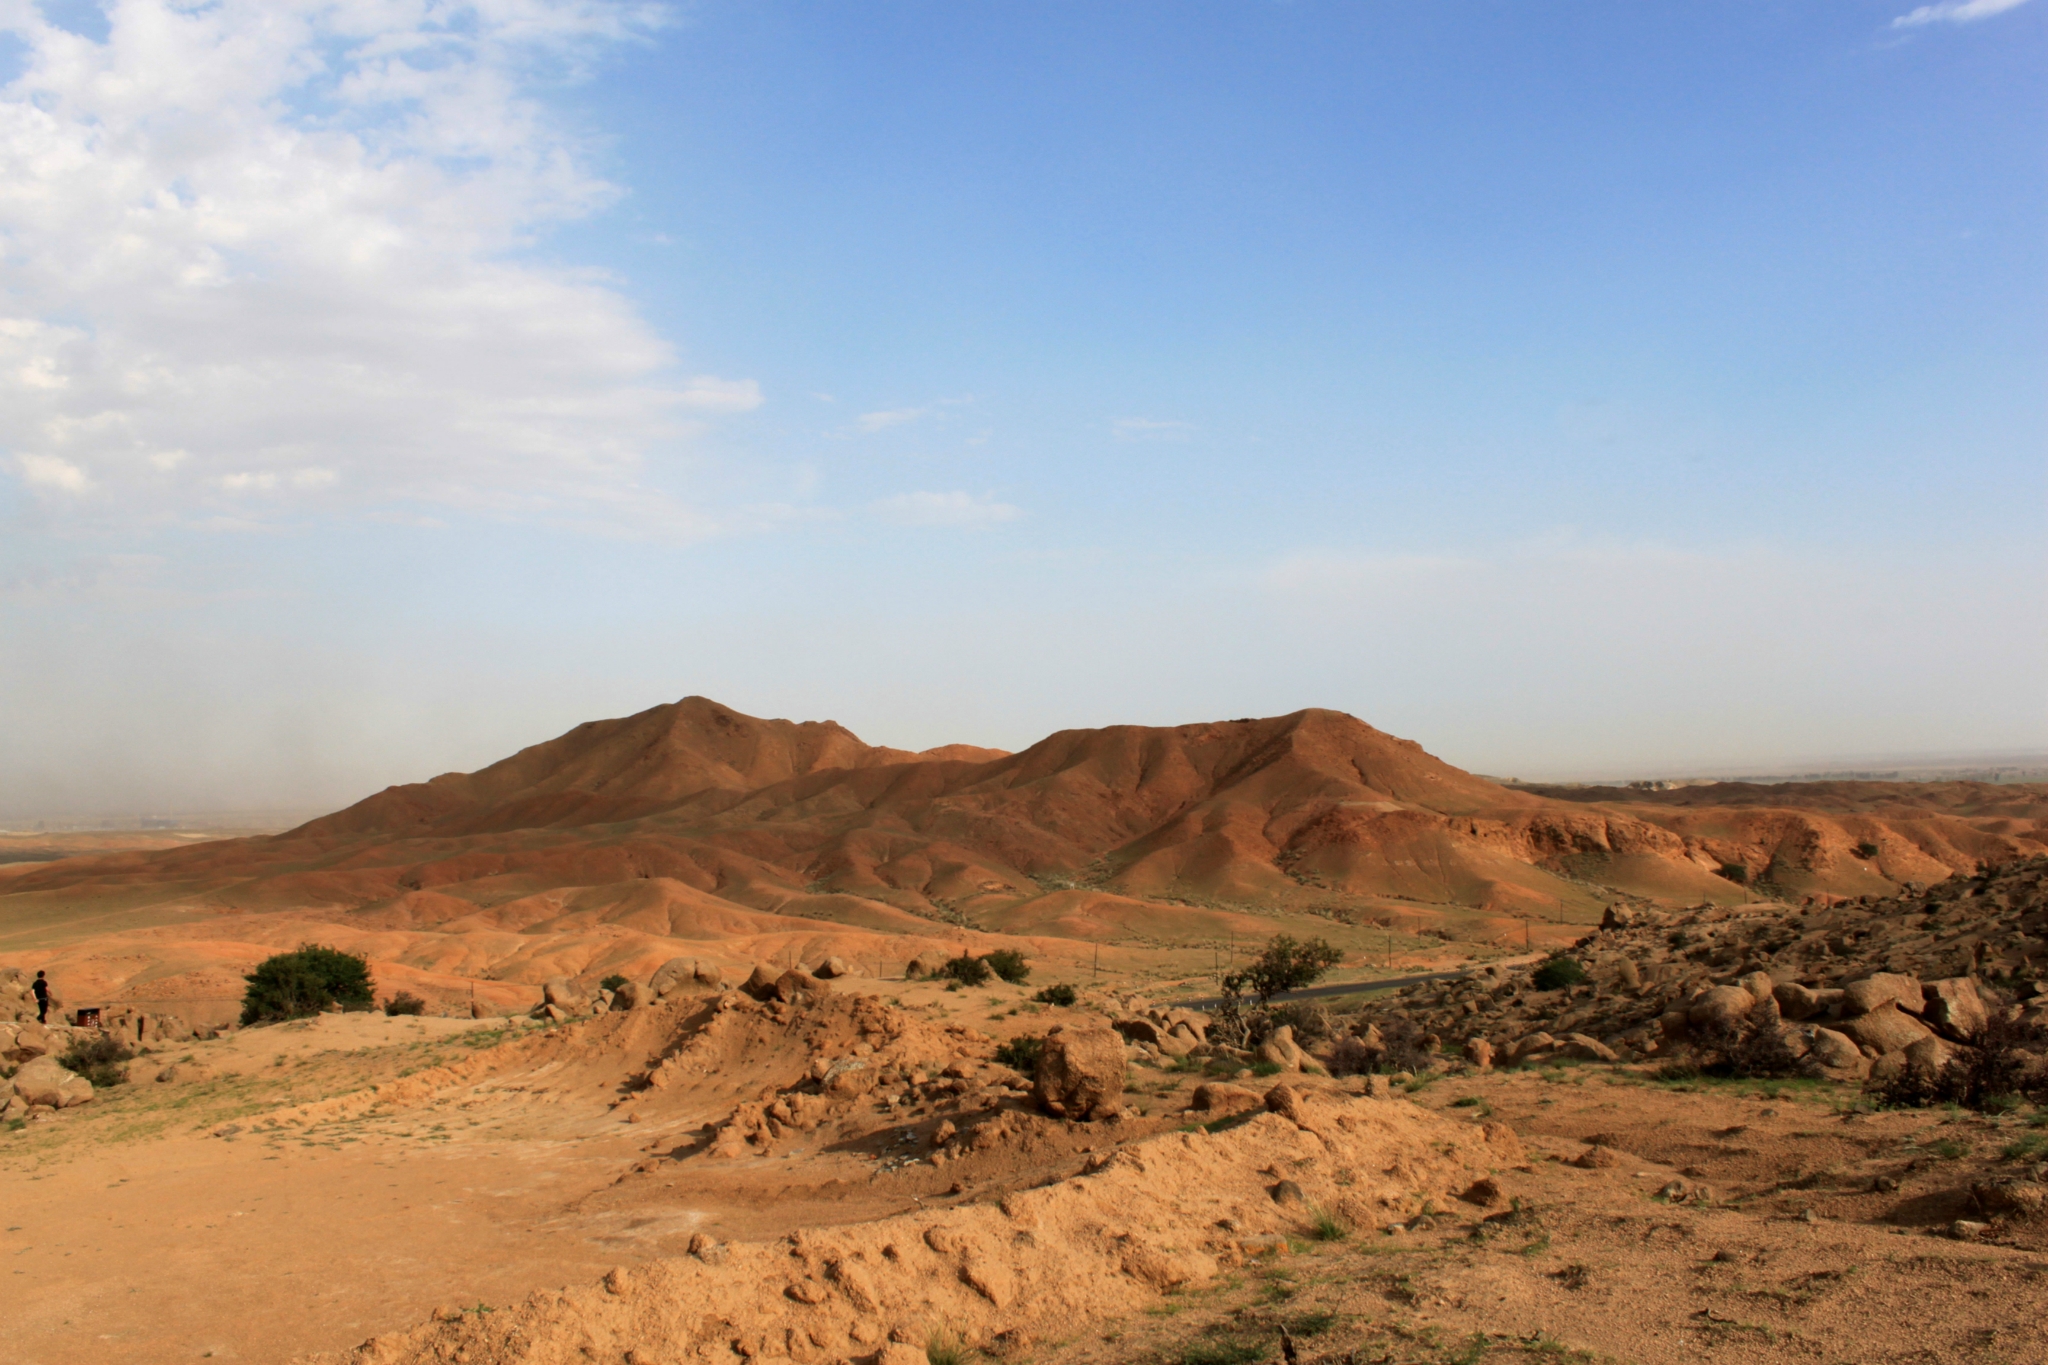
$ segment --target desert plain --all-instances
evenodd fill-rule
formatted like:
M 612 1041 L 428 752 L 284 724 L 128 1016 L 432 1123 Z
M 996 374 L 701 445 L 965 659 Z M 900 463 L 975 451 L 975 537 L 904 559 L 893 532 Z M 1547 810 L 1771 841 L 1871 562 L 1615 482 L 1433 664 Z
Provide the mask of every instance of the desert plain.
M 2048 1047 L 2048 787 L 1974 782 L 1722 784 L 1663 790 L 1533 787 L 1474 776 L 1343 713 L 1060 732 L 1023 751 L 880 749 L 832 723 L 763 720 L 699 697 L 575 729 L 481 770 L 397 787 L 278 835 L 0 838 L 0 1037 L 12 1085 L 91 1034 L 134 1051 L 114 1085 L 10 1096 L 0 1140 L 8 1361 L 631 1362 L 1143 1362 L 1232 1365 L 1275 1359 L 1931 1362 L 2048 1360 Z M 261 960 L 312 942 L 362 956 L 382 998 L 417 996 L 423 1013 L 346 1012 L 240 1027 L 243 979 Z M 1328 942 L 1338 960 L 1311 995 L 1218 1015 L 1219 984 L 1280 937 Z M 1998 1031 L 2012 1083 L 1989 1105 L 1947 1091 Z M 945 964 L 1012 952 L 1029 967 L 1022 981 L 946 976 Z M 42 969 L 57 988 L 51 1028 L 37 1027 L 25 980 Z

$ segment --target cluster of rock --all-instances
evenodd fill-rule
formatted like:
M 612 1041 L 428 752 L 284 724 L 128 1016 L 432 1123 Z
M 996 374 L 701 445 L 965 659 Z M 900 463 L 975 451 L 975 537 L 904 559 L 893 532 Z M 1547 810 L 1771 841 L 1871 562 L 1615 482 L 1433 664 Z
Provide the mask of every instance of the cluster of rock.
M 661 965 L 647 981 L 626 980 L 615 988 L 578 986 L 570 976 L 551 977 L 543 986 L 543 1002 L 530 1013 L 533 1018 L 561 1022 L 574 1018 L 645 1007 L 676 996 L 724 989 L 727 983 L 723 969 L 696 959 L 676 957 Z M 800 967 L 778 972 L 757 964 L 740 989 L 760 1000 L 778 991 L 778 983 L 790 979 L 790 990 L 814 988 L 822 981 L 861 975 L 857 968 L 840 957 L 828 957 L 807 971 Z
M 75 1036 L 97 1032 L 37 1024 L 32 1018 L 26 1022 L 0 1021 L 0 1057 L 12 1071 L 0 1095 L 0 1122 L 36 1116 L 87 1103 L 94 1097 L 92 1083 L 61 1065 L 57 1057 L 70 1047 Z
M 1703 907 L 1679 912 L 1611 911 L 1600 931 L 1579 941 L 1570 955 L 1584 969 L 1586 981 L 1554 990 L 1537 990 L 1530 968 L 1490 967 L 1455 980 L 1410 987 L 1362 1012 L 1352 1031 L 1370 1048 L 1398 1035 L 1426 1054 L 1458 1042 L 1472 1065 L 1517 1064 L 1567 1057 L 1606 1061 L 1694 1056 L 1727 1046 L 1731 1038 L 1766 1034 L 1810 1071 L 1838 1079 L 1885 1078 L 1908 1068 L 1938 1069 L 1998 1011 L 2024 1024 L 2048 1024 L 2048 858 L 2034 858 L 1971 878 L 1955 878 L 1916 895 L 1806 906 Z

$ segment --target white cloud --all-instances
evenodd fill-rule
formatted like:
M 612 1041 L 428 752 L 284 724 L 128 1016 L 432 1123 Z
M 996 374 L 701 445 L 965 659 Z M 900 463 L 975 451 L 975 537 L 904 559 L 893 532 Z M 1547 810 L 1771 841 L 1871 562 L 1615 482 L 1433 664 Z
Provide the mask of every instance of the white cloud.
M 36 454 L 26 454 L 16 458 L 23 477 L 31 486 L 55 489 L 68 493 L 82 493 L 90 487 L 90 481 L 79 467 L 60 457 Z
M 923 406 L 870 412 L 860 415 L 856 420 L 856 424 L 862 432 L 872 433 L 912 423 L 927 415 L 929 409 Z
M 986 496 L 979 496 L 960 491 L 944 492 L 919 491 L 901 494 L 870 503 L 870 510 L 882 519 L 904 525 L 935 526 L 979 526 L 1014 520 L 1022 516 L 1021 509 Z
M 688 381 L 681 394 L 681 402 L 686 406 L 700 410 L 731 413 L 752 411 L 764 402 L 757 380 L 726 380 L 711 376 L 695 376 Z
M 1119 440 L 1174 440 L 1185 439 L 1196 431 L 1195 423 L 1178 420 L 1138 418 L 1121 418 L 1112 422 L 1112 433 Z
M 385 505 L 412 502 L 603 521 L 622 511 L 636 527 L 702 525 L 637 482 L 644 457 L 688 433 L 687 412 L 740 413 L 761 403 L 756 382 L 701 376 L 678 384 L 670 348 L 602 275 L 538 264 L 521 255 L 547 226 L 600 209 L 616 192 L 582 168 L 582 147 L 523 92 L 538 77 L 572 76 L 602 49 L 651 30 L 660 11 L 629 0 L 395 0 L 345 5 L 326 0 L 126 0 L 111 6 L 104 44 L 50 25 L 32 4 L 0 0 L 0 29 L 25 45 L 23 73 L 0 90 L 0 450 L 30 488 L 117 513 L 232 514 L 249 491 Z
M 1891 23 L 1894 28 L 1914 27 L 1939 22 L 1966 23 L 1988 18 L 2018 7 L 2027 0 L 1946 0 L 1942 3 L 1921 6 L 1904 15 L 1895 18 Z

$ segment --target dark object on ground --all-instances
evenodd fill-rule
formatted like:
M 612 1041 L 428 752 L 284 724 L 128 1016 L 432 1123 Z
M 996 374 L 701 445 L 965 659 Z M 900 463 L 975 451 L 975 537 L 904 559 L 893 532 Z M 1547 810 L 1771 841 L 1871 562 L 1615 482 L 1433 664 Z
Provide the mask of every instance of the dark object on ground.
M 598 983 L 601 990 L 616 991 L 627 983 L 628 978 L 620 974 L 613 974 L 605 977 Z
M 326 946 L 306 944 L 291 952 L 272 956 L 244 979 L 247 984 L 241 1018 L 244 1026 L 316 1015 L 332 1004 L 347 1009 L 368 1009 L 374 1005 L 373 983 L 364 958 Z
M 409 1015 L 413 1016 L 424 1015 L 427 1003 L 419 996 L 401 990 L 387 1000 L 383 1007 L 385 1015 L 393 1017 Z
M 1071 984 L 1059 983 L 1043 988 L 1032 997 L 1037 1002 L 1058 1007 L 1069 1007 L 1075 1004 L 1079 994 Z

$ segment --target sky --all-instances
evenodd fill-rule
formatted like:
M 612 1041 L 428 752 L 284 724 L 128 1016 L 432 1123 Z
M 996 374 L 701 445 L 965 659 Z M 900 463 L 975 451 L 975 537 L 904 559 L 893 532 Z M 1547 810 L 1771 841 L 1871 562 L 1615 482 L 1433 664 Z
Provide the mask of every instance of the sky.
M 2048 2 L 1443 3 L 1026 3 L 524 0 L 0 0 L 0 819 L 140 811 L 329 809 L 391 784 L 479 766 L 583 722 L 701 693 L 752 715 L 838 720 L 875 744 L 1024 746 L 1059 728 L 1344 710 L 1471 770 L 1524 777 L 1651 774 L 1851 756 L 2048 748 L 2048 157 Z

